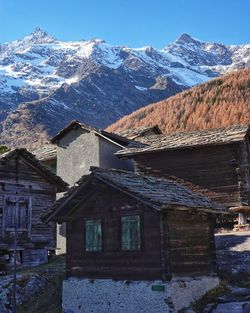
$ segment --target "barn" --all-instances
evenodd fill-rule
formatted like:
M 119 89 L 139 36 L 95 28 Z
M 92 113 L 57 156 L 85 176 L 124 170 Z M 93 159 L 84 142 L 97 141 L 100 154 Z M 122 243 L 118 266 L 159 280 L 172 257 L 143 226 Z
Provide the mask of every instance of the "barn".
M 48 256 L 48 251 L 54 251 L 56 248 L 56 224 L 53 222 L 46 224 L 41 220 L 41 216 L 55 201 L 57 192 L 62 192 L 67 190 L 67 184 L 60 178 L 54 174 L 45 166 L 36 159 L 33 154 L 29 153 L 26 149 L 16 149 L 0 155 L 0 254 L 5 255 L 5 259 L 11 258 L 14 247 L 14 236 L 17 231 L 17 244 L 18 258 L 21 263 L 25 265 L 35 265 L 47 262 Z
M 63 306 L 66 311 L 70 309 L 76 312 L 82 312 L 83 306 L 87 312 L 123 312 L 145 312 L 146 306 L 150 306 L 149 312 L 168 312 L 169 305 L 173 305 L 178 309 L 185 305 L 217 284 L 214 236 L 214 226 L 215 216 L 226 212 L 223 206 L 215 203 L 208 199 L 173 181 L 120 170 L 104 169 L 92 167 L 91 174 L 84 176 L 42 216 L 47 223 L 52 221 L 60 223 L 67 222 L 67 260 L 66 265 L 68 278 L 63 284 Z M 183 292 L 183 298 L 176 299 L 178 292 Z M 184 276 L 190 279 L 179 286 L 179 281 L 185 281 Z M 132 303 L 133 307 L 129 311 L 126 306 Z M 176 287 L 179 291 L 170 295 Z M 191 296 L 189 288 L 194 288 Z
M 250 216 L 250 131 L 248 125 L 235 125 L 226 128 L 212 129 L 196 131 L 157 135 L 141 138 L 140 142 L 117 152 L 116 155 L 120 158 L 130 159 L 134 161 L 137 173 L 163 178 L 168 178 L 174 176 L 185 182 L 194 185 L 197 190 L 213 200 L 223 204 L 229 209 L 239 213 L 239 224 L 246 224 Z

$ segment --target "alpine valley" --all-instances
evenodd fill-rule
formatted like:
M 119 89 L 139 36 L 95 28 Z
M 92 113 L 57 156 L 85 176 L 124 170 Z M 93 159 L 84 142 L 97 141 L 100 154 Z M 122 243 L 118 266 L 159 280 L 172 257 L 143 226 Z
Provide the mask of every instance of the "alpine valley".
M 68 42 L 58 40 L 39 28 L 22 39 L 0 45 L 0 123 L 1 142 L 10 146 L 38 146 L 45 142 L 59 130 L 72 120 L 76 119 L 100 128 L 104 128 L 123 116 L 151 103 L 159 101 L 193 86 L 197 85 L 234 70 L 246 67 L 250 64 L 250 44 L 244 45 L 226 45 L 197 40 L 186 34 L 181 35 L 175 42 L 169 44 L 161 50 L 148 46 L 141 48 L 132 48 L 111 45 L 102 40 L 97 39 Z

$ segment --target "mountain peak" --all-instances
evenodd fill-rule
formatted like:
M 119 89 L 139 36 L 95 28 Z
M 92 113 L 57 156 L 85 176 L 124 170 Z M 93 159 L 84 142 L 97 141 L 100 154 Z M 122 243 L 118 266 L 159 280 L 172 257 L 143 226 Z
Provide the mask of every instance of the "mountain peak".
M 41 28 L 38 26 L 37 26 L 33 32 L 30 34 L 34 35 L 43 36 L 44 37 L 45 36 L 49 36 L 49 34 Z
M 199 42 L 199 40 L 194 38 L 188 34 L 186 33 L 184 33 L 174 42 L 179 43 L 190 43 Z
M 25 39 L 33 42 L 37 44 L 44 43 L 49 43 L 55 41 L 56 39 L 45 31 L 39 27 L 36 27 L 34 31 L 29 35 L 24 38 Z

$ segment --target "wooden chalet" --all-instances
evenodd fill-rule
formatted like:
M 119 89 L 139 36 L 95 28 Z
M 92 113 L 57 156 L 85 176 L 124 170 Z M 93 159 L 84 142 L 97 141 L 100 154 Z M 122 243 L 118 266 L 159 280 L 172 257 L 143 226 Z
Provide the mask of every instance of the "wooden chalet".
M 198 190 L 213 200 L 223 204 L 227 207 L 240 213 L 240 223 L 246 223 L 247 219 L 250 215 L 250 176 L 249 172 L 250 166 L 250 133 L 248 125 L 238 125 L 231 127 L 198 131 L 146 137 L 138 142 L 116 153 L 117 157 L 133 159 L 135 163 L 136 172 L 163 178 L 169 178 L 169 176 L 174 176 L 184 181 L 195 185 Z
M 15 229 L 17 232 L 17 248 L 21 262 L 25 265 L 33 265 L 46 262 L 49 250 L 56 250 L 56 223 L 51 223 L 45 224 L 40 218 L 43 213 L 52 205 L 56 198 L 56 193 L 66 191 L 67 185 L 63 180 L 54 174 L 46 167 L 35 158 L 33 154 L 24 149 L 17 149 L 0 155 L 0 248 L 1 254 L 11 255 L 14 247 L 14 239 Z
M 121 280 L 169 280 L 172 276 L 191 275 L 210 275 L 216 271 L 216 266 L 214 236 L 214 225 L 215 215 L 225 213 L 225 208 L 175 182 L 125 171 L 96 168 L 91 168 L 91 174 L 86 175 L 48 210 L 43 216 L 43 220 L 47 222 L 55 221 L 60 223 L 67 222 L 67 273 L 69 277 L 98 278 L 109 278 Z

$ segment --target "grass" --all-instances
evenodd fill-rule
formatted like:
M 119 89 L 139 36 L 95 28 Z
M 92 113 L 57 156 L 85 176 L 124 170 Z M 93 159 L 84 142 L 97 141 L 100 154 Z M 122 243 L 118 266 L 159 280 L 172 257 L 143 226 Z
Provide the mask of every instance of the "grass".
M 46 276 L 47 284 L 45 290 L 34 296 L 30 300 L 30 301 L 18 307 L 18 313 L 61 313 L 61 302 L 62 282 L 65 277 L 65 258 L 61 256 L 56 256 L 50 263 L 46 264 L 40 266 L 27 269 L 23 269 L 18 272 L 21 273 L 33 273 Z

